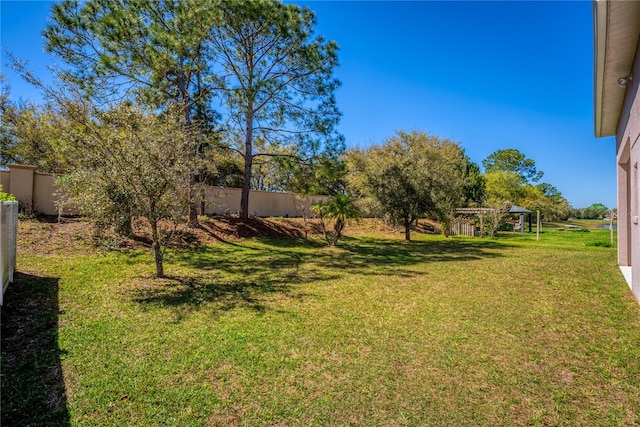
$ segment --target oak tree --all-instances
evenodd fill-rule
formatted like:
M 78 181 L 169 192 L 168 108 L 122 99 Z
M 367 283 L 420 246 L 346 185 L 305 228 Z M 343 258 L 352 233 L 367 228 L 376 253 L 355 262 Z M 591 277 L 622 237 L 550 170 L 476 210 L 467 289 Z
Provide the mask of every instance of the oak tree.
M 97 110 L 83 104 L 70 104 L 63 108 L 67 118 L 75 124 L 78 140 L 74 147 L 84 160 L 84 166 L 62 177 L 57 183 L 66 191 L 67 202 L 74 204 L 99 228 L 126 221 L 133 217 L 145 219 L 150 229 L 157 277 L 164 276 L 163 257 L 164 251 L 185 211 L 189 185 L 188 172 L 193 166 L 186 155 L 192 148 L 180 119 L 181 111 L 171 109 L 160 117 L 141 107 L 128 104 L 115 105 L 106 110 Z
M 352 150 L 346 155 L 350 168 L 348 179 L 352 189 L 365 198 L 364 204 L 370 206 L 379 213 L 387 216 L 393 222 L 403 223 L 405 231 L 405 239 L 410 241 L 410 227 L 421 217 L 427 214 L 435 216 L 442 224 L 442 232 L 447 234 L 455 209 L 465 203 L 465 194 L 470 186 L 468 160 L 460 146 L 455 142 L 414 130 L 410 132 L 399 131 L 380 146 L 373 146 L 365 150 Z

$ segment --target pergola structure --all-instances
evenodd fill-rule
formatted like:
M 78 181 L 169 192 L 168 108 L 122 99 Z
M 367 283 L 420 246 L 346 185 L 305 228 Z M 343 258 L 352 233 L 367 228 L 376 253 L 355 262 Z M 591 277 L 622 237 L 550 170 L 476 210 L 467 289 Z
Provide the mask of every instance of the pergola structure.
M 496 210 L 492 208 L 457 208 L 456 211 L 456 215 L 463 215 L 467 216 L 470 215 L 478 215 L 480 220 L 480 235 L 482 235 L 482 231 L 484 228 L 484 215 L 489 214 Z M 462 230 L 454 230 L 459 234 L 475 235 L 475 225 L 474 229 L 470 232 Z M 460 228 L 459 224 L 455 224 L 455 221 L 453 226 Z
M 520 214 L 519 227 L 519 231 L 524 234 L 524 220 L 525 214 L 528 214 L 529 232 L 532 232 L 532 211 L 517 205 L 511 204 L 508 209 L 504 209 L 504 213 L 513 214 Z M 478 215 L 480 219 L 480 230 L 483 230 L 484 226 L 484 215 L 493 213 L 497 209 L 493 208 L 456 208 L 456 214 L 465 215 Z

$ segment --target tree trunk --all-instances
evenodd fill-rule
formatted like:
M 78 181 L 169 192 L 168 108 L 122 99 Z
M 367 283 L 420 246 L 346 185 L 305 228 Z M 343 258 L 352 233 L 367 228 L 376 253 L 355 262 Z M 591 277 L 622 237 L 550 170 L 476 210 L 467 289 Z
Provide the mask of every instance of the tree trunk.
M 160 241 L 157 224 L 157 221 L 151 219 L 152 236 L 154 255 L 155 259 L 156 273 L 156 277 L 160 278 L 164 277 L 163 264 L 163 253 L 162 253 Z
M 405 233 L 405 241 L 410 241 L 410 228 L 411 222 L 409 216 L 410 215 L 405 215 L 404 219 Z
M 192 122 L 192 116 L 191 107 L 189 103 L 188 83 L 184 74 L 181 70 L 178 77 L 178 84 L 181 95 L 181 99 L 184 118 L 185 133 L 191 146 L 195 144 L 191 128 Z M 196 176 L 196 171 L 191 169 L 189 177 L 189 225 L 194 226 L 198 225 L 198 217 L 197 205 L 195 200 L 196 196 L 195 192 Z M 185 62 L 182 58 L 180 62 Z
M 191 170 L 189 176 L 189 191 L 190 195 L 189 200 L 189 225 L 194 226 L 198 225 L 198 217 L 197 207 L 195 201 L 195 187 L 196 181 L 195 176 L 195 171 Z
M 444 237 L 448 237 L 450 236 L 451 228 L 451 222 L 447 219 L 449 218 L 443 218 L 441 221 L 441 228 L 442 226 L 441 232 Z
M 320 210 L 319 215 L 322 232 L 323 232 L 323 236 L 328 245 L 329 243 L 330 245 L 330 240 L 327 234 L 326 227 L 324 222 L 322 210 Z
M 333 246 L 337 246 L 337 242 L 339 238 L 340 238 L 342 234 L 342 230 L 344 226 L 344 224 L 338 219 L 336 222 L 334 229 L 334 234 L 332 244 Z
M 246 123 L 245 151 L 244 158 L 244 177 L 240 205 L 240 218 L 243 220 L 248 220 L 249 216 L 249 200 L 250 184 L 252 168 L 253 154 L 252 150 L 253 116 L 252 114 L 247 114 Z
M 308 235 L 307 222 L 307 218 L 308 214 L 306 209 L 306 204 L 303 204 L 302 207 L 303 222 L 304 228 L 304 238 L 307 239 Z
M 203 216 L 205 215 L 205 209 L 206 207 L 204 190 L 202 190 L 201 193 L 201 198 L 200 205 L 199 214 Z

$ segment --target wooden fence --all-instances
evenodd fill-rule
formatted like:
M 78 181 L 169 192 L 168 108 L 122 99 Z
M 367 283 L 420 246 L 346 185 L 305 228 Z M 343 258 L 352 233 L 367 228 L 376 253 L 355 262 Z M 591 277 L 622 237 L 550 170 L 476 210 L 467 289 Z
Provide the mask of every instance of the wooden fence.
M 451 229 L 450 231 L 451 235 L 460 235 L 475 236 L 476 231 L 476 227 L 475 222 L 469 220 L 465 218 L 455 218 L 451 225 Z

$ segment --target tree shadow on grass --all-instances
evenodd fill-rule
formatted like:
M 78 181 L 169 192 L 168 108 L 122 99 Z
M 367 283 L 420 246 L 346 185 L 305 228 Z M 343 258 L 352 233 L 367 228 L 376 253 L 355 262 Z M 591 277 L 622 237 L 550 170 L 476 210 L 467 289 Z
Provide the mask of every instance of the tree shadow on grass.
M 58 346 L 58 278 L 40 277 L 18 272 L 14 278 L 14 283 L 10 284 L 4 296 L 4 305 L 1 310 L 2 378 L 1 409 L 1 426 L 69 426 L 70 424 L 63 374 L 60 360 L 63 353 Z
M 144 306 L 156 306 L 173 308 L 174 321 L 180 321 L 191 311 L 199 310 L 204 307 L 215 315 L 224 312 L 241 308 L 248 309 L 260 314 L 273 309 L 272 302 L 290 299 L 301 299 L 312 296 L 298 289 L 298 285 L 321 280 L 330 280 L 339 276 L 329 270 L 315 270 L 301 267 L 308 256 L 289 249 L 271 250 L 266 246 L 232 246 L 200 247 L 190 250 L 172 251 L 167 261 L 190 269 L 192 274 L 180 276 L 172 276 L 159 281 L 152 281 L 132 291 L 132 300 Z
M 240 308 L 245 308 L 261 314 L 267 311 L 270 293 L 284 297 L 289 296 L 291 288 L 287 285 L 247 280 L 229 281 L 211 281 L 201 277 L 167 277 L 164 283 L 136 289 L 133 293 L 133 300 L 143 306 L 157 306 L 173 308 L 173 317 L 171 321 L 177 323 L 190 313 L 206 306 L 214 315 Z
M 181 250 L 172 252 L 166 259 L 170 262 L 175 262 L 184 266 L 194 268 L 203 272 L 215 271 L 233 275 L 251 276 L 258 275 L 267 275 L 283 268 L 292 269 L 297 269 L 311 257 L 322 256 L 316 250 L 325 246 L 315 241 L 293 238 L 258 238 L 255 245 L 250 241 L 230 246 L 202 246 L 189 250 Z
M 308 257 L 308 261 L 315 263 L 318 267 L 360 274 L 393 275 L 411 276 L 421 273 L 410 270 L 412 265 L 448 262 L 463 262 L 500 257 L 504 256 L 503 251 L 507 246 L 494 241 L 470 239 L 422 240 L 407 241 L 378 238 L 354 238 L 345 236 L 334 251 L 317 251 Z M 277 240 L 270 244 L 280 245 Z
M 231 246 L 201 247 L 189 250 L 179 250 L 171 253 L 170 262 L 195 271 L 192 277 L 175 277 L 161 282 L 140 287 L 134 291 L 133 300 L 141 304 L 176 308 L 174 313 L 179 321 L 187 311 L 199 309 L 203 304 L 217 312 L 246 308 L 262 313 L 269 309 L 272 300 L 311 297 L 300 292 L 299 285 L 337 279 L 349 274 L 414 277 L 424 273 L 424 269 L 414 271 L 411 267 L 416 265 L 440 262 L 463 262 L 503 256 L 502 251 L 505 246 L 497 242 L 456 239 L 405 242 L 386 239 L 358 238 L 345 238 L 337 248 L 331 248 L 316 240 L 271 237 L 260 238 Z

